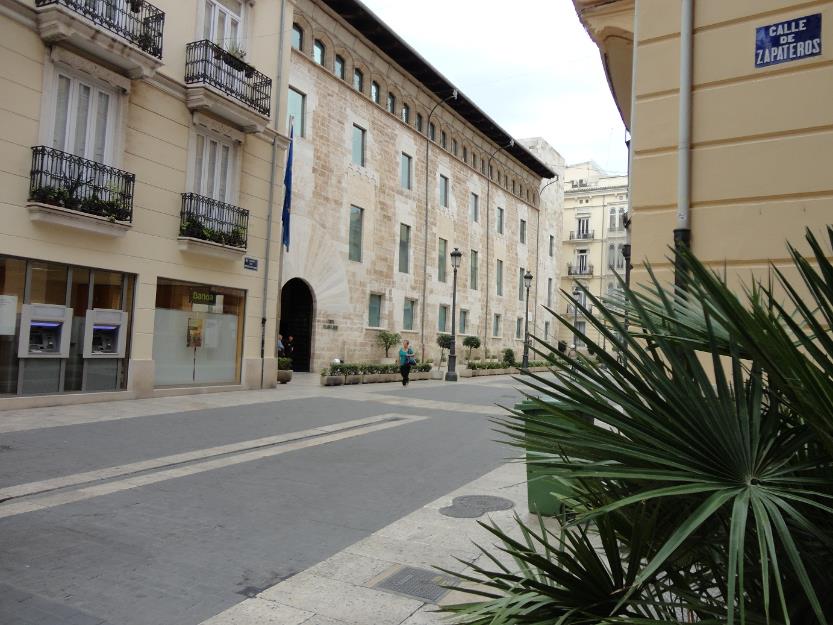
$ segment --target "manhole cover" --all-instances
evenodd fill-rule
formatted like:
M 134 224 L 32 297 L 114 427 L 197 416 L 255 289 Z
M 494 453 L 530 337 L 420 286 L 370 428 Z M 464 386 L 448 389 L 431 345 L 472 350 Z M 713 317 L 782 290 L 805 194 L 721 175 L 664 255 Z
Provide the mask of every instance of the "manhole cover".
M 412 567 L 401 567 L 389 576 L 376 583 L 375 587 L 416 598 L 436 604 L 449 590 L 443 586 L 457 585 L 457 580 L 448 576 L 433 571 Z
M 479 495 L 455 497 L 450 506 L 439 509 L 440 513 L 446 516 L 456 518 L 477 518 L 488 512 L 502 511 L 511 509 L 514 505 L 513 501 L 500 497 Z

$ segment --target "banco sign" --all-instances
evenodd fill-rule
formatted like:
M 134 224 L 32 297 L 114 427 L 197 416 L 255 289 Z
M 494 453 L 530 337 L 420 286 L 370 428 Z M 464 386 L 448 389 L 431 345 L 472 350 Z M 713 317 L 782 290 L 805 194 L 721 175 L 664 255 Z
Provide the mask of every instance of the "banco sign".
M 821 55 L 822 49 L 821 24 L 822 20 L 822 14 L 814 14 L 803 17 L 785 21 L 757 28 L 756 35 L 755 66 L 762 67 L 794 61 L 815 56 Z

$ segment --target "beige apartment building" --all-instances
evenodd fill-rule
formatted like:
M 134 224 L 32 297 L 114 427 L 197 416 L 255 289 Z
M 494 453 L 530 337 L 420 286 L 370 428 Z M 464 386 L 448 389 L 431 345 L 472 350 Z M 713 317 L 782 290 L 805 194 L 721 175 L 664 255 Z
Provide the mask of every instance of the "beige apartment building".
M 276 120 L 284 118 L 279 67 L 281 2 L 220 0 L 5 0 L 0 3 L 0 127 L 0 216 L 0 407 L 179 393 L 197 390 L 254 388 L 275 385 L 274 343 L 278 297 L 277 262 L 286 138 Z
M 673 280 L 673 263 L 667 260 L 676 229 L 678 240 L 688 239 L 697 256 L 721 269 L 725 266 L 731 281 L 748 280 L 750 272 L 763 276 L 770 260 L 780 267 L 789 265 L 785 244 L 787 240 L 806 250 L 803 231 L 808 227 L 820 235 L 833 218 L 833 178 L 830 165 L 833 140 L 833 4 L 830 0 L 573 0 L 578 14 L 601 53 L 613 95 L 631 134 L 631 235 L 635 282 L 645 278 L 642 261 L 649 260 L 662 278 Z
M 411 341 L 421 356 L 439 361 L 438 333 L 451 333 L 453 276 L 450 254 L 457 247 L 463 255 L 457 279 L 457 334 L 479 336 L 491 354 L 511 346 L 519 359 L 523 346 L 526 299 L 523 277 L 527 270 L 534 274 L 530 295 L 530 332 L 546 323 L 539 310 L 557 283 L 558 183 L 540 193 L 542 182 L 563 174 L 563 159 L 541 139 L 515 140 L 360 2 L 337 0 L 298 0 L 294 5 L 287 113 L 294 122 L 294 185 L 290 249 L 283 256 L 281 322 L 282 334 L 295 336 L 297 366 L 315 370 L 338 358 L 348 361 L 376 361 L 385 354 L 375 341 L 381 329 L 397 332 Z
M 564 265 L 560 290 L 573 294 L 593 315 L 593 307 L 576 283 L 582 284 L 595 296 L 604 297 L 619 287 L 618 275 L 624 279 L 627 212 L 628 206 L 628 176 L 607 174 L 597 163 L 591 161 L 566 167 L 563 218 Z M 580 308 L 562 298 L 557 310 L 574 324 L 580 333 L 588 333 L 587 321 Z M 561 325 L 558 338 L 568 345 L 581 348 L 582 344 L 568 327 Z M 595 341 L 605 343 L 598 333 L 591 331 L 588 336 Z

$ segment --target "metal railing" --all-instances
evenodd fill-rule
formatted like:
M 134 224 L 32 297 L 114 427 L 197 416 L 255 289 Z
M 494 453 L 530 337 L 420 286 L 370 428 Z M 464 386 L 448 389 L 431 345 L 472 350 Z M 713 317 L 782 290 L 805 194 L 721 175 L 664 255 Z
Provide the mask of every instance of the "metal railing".
M 269 115 L 271 108 L 271 94 L 272 82 L 270 78 L 258 71 L 241 59 L 208 40 L 203 40 L 186 44 L 186 55 L 185 82 L 189 84 L 205 82 L 263 115 Z
M 594 269 L 592 264 L 582 265 L 578 265 L 568 264 L 567 268 L 568 270 L 568 275 L 573 276 L 588 276 L 593 275 Z
M 595 238 L 595 230 L 589 231 L 570 231 L 569 240 L 591 240 Z
M 157 58 L 162 59 L 163 36 L 165 13 L 145 0 L 35 0 L 36 8 L 52 5 L 62 5 L 88 19 L 94 23 L 123 38 L 143 51 Z
M 571 316 L 575 314 L 580 315 L 586 315 L 582 310 L 577 308 L 574 304 L 567 304 L 566 309 L 566 314 Z M 585 307 L 590 315 L 594 314 L 593 313 L 593 306 L 589 304 L 585 304 Z
M 32 147 L 32 166 L 30 174 L 29 200 L 40 203 L 76 211 L 117 221 L 132 222 L 135 175 L 106 165 L 45 146 Z
M 249 214 L 247 210 L 206 197 L 192 193 L 183 193 L 182 197 L 181 218 L 179 235 L 183 237 L 193 238 L 243 249 L 247 248 L 247 234 Z

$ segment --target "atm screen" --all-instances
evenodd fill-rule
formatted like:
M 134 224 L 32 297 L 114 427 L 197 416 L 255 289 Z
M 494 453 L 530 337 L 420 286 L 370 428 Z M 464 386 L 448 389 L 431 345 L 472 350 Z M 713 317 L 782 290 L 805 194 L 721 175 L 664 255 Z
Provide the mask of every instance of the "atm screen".
M 61 322 L 51 322 L 33 321 L 31 323 L 29 337 L 29 353 L 56 353 L 60 351 L 60 339 L 62 324 Z
M 99 354 L 117 353 L 118 349 L 118 336 L 119 326 L 115 325 L 106 325 L 96 324 L 93 327 L 92 344 L 92 353 Z

